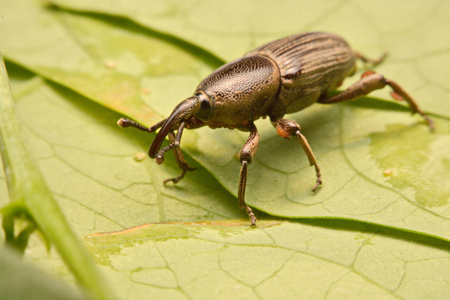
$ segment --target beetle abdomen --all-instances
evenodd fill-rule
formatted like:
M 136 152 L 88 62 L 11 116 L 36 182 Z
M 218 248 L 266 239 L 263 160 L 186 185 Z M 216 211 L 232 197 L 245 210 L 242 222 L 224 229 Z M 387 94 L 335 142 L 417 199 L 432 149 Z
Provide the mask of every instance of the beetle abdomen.
M 343 39 L 336 35 L 328 33 L 315 32 L 290 36 L 266 44 L 248 53 L 247 56 L 256 55 L 262 55 L 270 58 L 277 63 L 280 70 L 282 86 L 280 91 L 279 98 L 273 109 L 274 113 L 282 116 L 285 113 L 291 113 L 305 108 L 316 102 L 319 97 L 328 91 L 336 88 L 346 77 L 352 73 L 355 67 L 355 57 L 350 47 Z

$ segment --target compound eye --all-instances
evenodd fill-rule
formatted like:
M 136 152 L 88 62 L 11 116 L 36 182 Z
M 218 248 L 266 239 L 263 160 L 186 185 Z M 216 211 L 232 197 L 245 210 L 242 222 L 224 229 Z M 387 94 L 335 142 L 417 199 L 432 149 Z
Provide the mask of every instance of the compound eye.
M 200 108 L 198 112 L 194 114 L 197 118 L 203 121 L 207 121 L 210 119 L 212 111 L 212 105 L 210 100 L 207 95 L 206 95 L 202 93 L 199 93 L 195 95 L 198 97 L 199 97 L 200 103 Z
M 210 103 L 208 99 L 202 99 L 200 105 L 201 103 L 201 108 L 204 109 L 210 109 L 211 107 Z

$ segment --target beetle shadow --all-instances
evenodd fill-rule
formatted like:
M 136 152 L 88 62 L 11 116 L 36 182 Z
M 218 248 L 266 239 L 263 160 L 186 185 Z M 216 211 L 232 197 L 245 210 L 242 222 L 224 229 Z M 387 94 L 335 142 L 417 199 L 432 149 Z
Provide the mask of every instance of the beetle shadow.
M 157 134 L 137 130 L 124 130 L 118 127 L 116 123 L 122 115 L 107 108 L 83 96 L 68 88 L 48 80 L 44 79 L 45 83 L 58 95 L 86 116 L 88 122 L 100 124 L 112 132 L 113 135 L 118 135 L 125 139 L 130 139 L 137 144 L 136 148 L 136 152 L 140 151 L 145 152 L 145 156 L 144 160 L 149 164 L 149 168 L 158 168 L 158 175 L 154 184 L 158 185 L 163 189 L 169 189 L 173 191 L 168 194 L 176 193 L 178 191 L 184 191 L 193 196 L 197 192 L 190 184 L 201 185 L 205 186 L 204 192 L 215 196 L 210 198 L 211 202 L 211 208 L 217 205 L 221 209 L 215 214 L 223 217 L 234 218 L 239 218 L 246 215 L 238 208 L 236 197 L 229 192 L 216 178 L 209 170 L 200 165 L 184 151 L 183 154 L 189 165 L 197 169 L 193 172 L 189 172 L 182 181 L 176 184 L 168 183 L 165 186 L 162 181 L 165 179 L 178 176 L 181 172 L 174 158 L 172 153 L 168 153 L 165 161 L 163 165 L 159 166 L 147 156 L 147 152 L 151 143 Z M 163 147 L 170 143 L 165 139 Z M 111 172 L 120 172 L 117 170 L 111 170 Z M 22 68 L 19 66 L 14 66 L 14 68 Z M 223 191 L 218 192 L 219 188 Z
M 407 112 L 412 110 L 407 106 L 400 103 L 407 103 L 403 101 L 393 100 L 385 100 L 377 98 L 371 97 L 366 96 L 366 97 L 357 98 L 357 99 L 343 103 L 345 105 L 353 106 L 355 107 L 373 109 L 377 110 L 390 111 L 398 111 Z
M 310 165 L 307 157 L 302 149 L 301 145 L 295 137 L 291 137 L 287 140 L 278 135 L 276 129 L 271 125 L 269 120 L 259 120 L 257 125 L 261 138 L 261 143 L 255 156 L 255 160 L 260 164 L 270 169 L 274 169 L 287 174 L 303 169 L 309 174 L 315 173 L 310 170 Z M 338 106 L 327 106 L 315 105 L 315 106 L 296 113 L 285 115 L 284 118 L 296 121 L 300 125 L 302 134 L 307 140 L 317 160 L 321 156 L 330 151 L 334 150 L 338 141 L 338 135 L 334 132 L 338 126 L 340 110 Z
M 324 218 L 322 219 L 296 219 L 296 222 L 301 224 L 319 227 L 327 229 L 336 230 L 359 233 L 371 234 L 395 239 L 427 246 L 442 250 L 450 251 L 450 242 L 443 240 L 440 238 L 420 233 L 405 231 L 385 226 L 344 219 L 332 219 Z

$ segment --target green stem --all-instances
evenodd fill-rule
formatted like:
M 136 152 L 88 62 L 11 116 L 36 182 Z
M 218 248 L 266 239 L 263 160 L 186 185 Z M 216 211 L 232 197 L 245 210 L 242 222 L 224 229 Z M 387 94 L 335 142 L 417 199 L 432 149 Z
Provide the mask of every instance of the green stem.
M 21 127 L 15 110 L 14 103 L 5 66 L 0 55 L 0 151 L 4 167 L 10 200 L 24 209 L 34 221 L 38 229 L 53 243 L 63 259 L 82 287 L 95 299 L 112 299 L 108 288 L 99 273 L 91 257 L 70 228 L 66 220 L 39 170 L 29 155 L 26 147 L 21 138 Z M 26 238 L 27 230 L 19 238 Z M 2 210 L 4 214 L 8 214 L 8 210 Z M 5 216 L 7 222 L 10 216 Z

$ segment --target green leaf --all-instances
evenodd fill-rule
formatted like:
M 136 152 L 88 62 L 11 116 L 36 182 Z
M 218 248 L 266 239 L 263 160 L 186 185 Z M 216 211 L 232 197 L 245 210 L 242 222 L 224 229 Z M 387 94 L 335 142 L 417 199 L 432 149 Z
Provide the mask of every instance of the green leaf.
M 450 158 L 440 145 L 445 145 L 449 134 L 447 102 L 440 96 L 446 94 L 444 86 L 426 84 L 429 80 L 426 75 L 430 69 L 439 67 L 434 64 L 436 56 L 442 59 L 443 43 L 435 43 L 433 48 L 422 46 L 406 51 L 404 46 L 418 37 L 434 41 L 436 37 L 423 35 L 422 28 L 401 36 L 402 40 L 394 44 L 400 33 L 387 31 L 384 27 L 372 32 L 380 41 L 376 45 L 380 53 L 387 49 L 393 54 L 378 70 L 396 79 L 402 78 L 406 88 L 418 86 L 412 90 L 422 107 L 435 112 L 434 118 L 437 124 L 436 134 L 430 135 L 424 126 L 414 126 L 420 118 L 412 118 L 398 105 L 388 105 L 376 100 L 361 100 L 352 105 L 320 106 L 313 107 L 292 116 L 302 125 L 304 135 L 308 138 L 322 169 L 324 186 L 316 195 L 309 191 L 314 181 L 314 173 L 307 165 L 307 161 L 296 142 L 275 142 L 278 138 L 268 122 L 257 122 L 262 138 L 259 152 L 250 168 L 247 202 L 253 206 L 274 215 L 289 217 L 334 217 L 354 219 L 420 232 L 449 239 L 450 225 L 448 211 L 448 196 L 450 192 L 445 179 L 450 173 L 444 163 Z M 124 67 L 132 63 L 140 70 L 145 70 L 149 60 L 161 57 L 157 49 L 163 44 L 168 48 L 176 46 L 172 40 L 168 41 L 164 35 L 155 36 L 154 32 L 147 32 L 150 38 L 143 35 L 144 31 L 126 22 L 124 27 L 115 27 L 113 19 L 56 11 L 40 10 L 41 17 L 51 22 L 54 33 L 46 35 L 49 40 L 54 40 L 70 27 L 71 36 L 66 35 L 62 44 L 70 44 L 79 57 L 87 57 L 99 66 L 110 58 L 118 66 L 112 77 L 137 69 Z M 190 154 L 217 177 L 222 184 L 234 194 L 237 186 L 239 166 L 232 158 L 247 138 L 245 134 L 234 132 L 220 132 L 202 129 L 196 134 L 185 134 L 182 145 Z M 192 90 L 194 79 L 187 81 L 180 79 L 207 69 L 200 59 L 187 60 L 194 68 L 171 68 L 173 61 L 186 61 L 186 53 L 177 49 L 166 53 L 157 67 L 135 73 L 152 87 L 150 97 L 142 96 L 145 102 L 161 115 L 167 114 L 176 103 L 191 93 L 187 88 L 170 89 L 175 80 Z M 94 85 L 91 77 L 62 78 L 57 75 L 61 68 L 56 64 L 51 68 L 37 69 L 38 62 L 17 51 L 8 51 L 13 59 L 100 102 L 148 124 L 156 120 L 152 114 L 148 115 L 124 109 L 116 102 L 108 105 L 99 94 L 109 92 L 101 86 Z M 366 14 L 375 18 L 380 6 L 361 6 L 355 3 L 351 9 L 346 8 L 339 12 L 329 12 L 320 28 L 326 29 L 334 18 L 356 19 L 367 26 L 358 16 Z M 441 3 L 430 3 L 425 10 L 415 5 L 410 7 L 411 15 L 405 22 L 413 23 L 432 10 L 446 10 L 448 6 Z M 360 44 L 359 51 L 375 45 L 361 37 L 371 31 L 361 32 L 356 24 L 353 29 L 342 27 L 343 34 Z M 157 7 L 140 6 L 141 14 L 131 14 L 135 7 L 123 5 L 105 6 L 95 12 L 115 13 L 118 7 L 128 7 L 125 14 L 137 22 L 143 21 L 139 16 Z M 391 147 L 390 161 L 396 157 L 402 157 L 401 161 L 389 163 L 379 155 L 387 146 Z M 445 14 L 439 13 L 437 17 L 425 24 L 430 30 L 444 21 Z M 77 2 L 76 9 L 93 9 L 89 3 Z M 178 14 L 169 15 L 166 19 L 173 23 L 181 22 Z M 269 33 L 259 26 L 260 34 L 248 31 L 247 38 Z M 60 49 L 59 53 L 74 65 L 77 60 L 70 57 Z M 386 178 L 383 174 L 386 169 L 393 170 L 393 175 Z M 442 189 L 431 196 L 429 190 L 438 186 Z M 183 35 L 169 26 L 167 33 Z M 204 40 L 210 34 L 197 28 Z M 372 109 L 366 109 L 364 102 L 373 102 Z M 88 91 L 80 86 L 90 86 L 98 92 Z M 131 42 L 117 45 L 117 38 Z M 44 50 L 47 57 L 55 47 Z M 386 97 L 386 90 L 374 94 Z M 229 36 L 239 37 L 231 28 Z M 389 136 L 396 136 L 395 141 L 387 141 Z M 263 20 L 249 19 L 249 24 Z M 220 28 L 220 22 L 209 24 Z M 413 135 L 416 144 L 410 144 Z M 147 55 L 145 60 L 139 59 L 142 55 Z M 139 100 L 132 101 L 139 107 Z M 147 18 L 154 23 L 156 18 Z M 308 28 L 308 23 L 303 23 L 304 28 Z M 171 98 L 162 102 L 169 94 Z M 407 147 L 407 153 L 401 152 Z
M 70 87 L 79 93 L 116 111 L 136 117 L 147 122 L 156 122 L 165 111 L 156 106 L 152 107 L 145 104 L 158 99 L 168 98 L 171 105 L 179 101 L 179 95 L 192 93 L 192 86 L 212 70 L 208 58 L 201 60 L 179 48 L 185 45 L 176 45 L 160 39 L 161 34 L 152 33 L 129 22 L 120 22 L 124 27 L 115 27 L 117 20 L 99 17 L 95 20 L 91 17 L 60 12 L 56 13 L 50 8 L 39 5 L 38 1 L 19 0 L 12 2 L 8 2 L 5 8 L 9 13 L 5 13 L 1 23 L 3 29 L 0 35 L 3 42 L 2 50 L 8 59 L 54 81 Z M 170 87 L 176 82 L 179 87 L 175 92 Z M 155 86 L 168 89 L 156 91 Z M 184 86 L 180 86 L 179 82 L 185 82 Z M 17 18 L 16 12 L 23 16 Z M 18 41 L 17 36 L 23 37 Z
M 52 2 L 65 8 L 83 12 L 87 11 L 125 17 L 148 28 L 172 35 L 199 46 L 228 61 L 235 59 L 262 44 L 294 33 L 310 31 L 331 31 L 343 36 L 357 51 L 376 57 L 387 51 L 388 59 L 378 70 L 406 85 L 410 91 L 414 91 L 414 95 L 425 110 L 450 117 L 450 102 L 440 100 L 448 96 L 448 70 L 442 62 L 450 59 L 448 51 L 450 34 L 447 29 L 450 4 L 439 0 L 426 1 L 422 0 L 409 3 L 388 0 L 374 1 L 369 0 L 336 2 L 332 1 L 323 1 L 319 3 L 312 1 L 247 1 L 243 2 L 238 0 L 225 1 L 145 1 L 139 4 L 129 2 L 125 0 L 115 1 L 115 5 L 110 5 L 108 0 L 88 1 L 53 0 Z M 387 93 L 377 93 L 385 98 Z
M 13 75 L 13 88 L 25 129 L 23 134 L 53 194 L 78 235 L 115 231 L 146 223 L 226 220 L 214 230 L 211 225 L 148 225 L 150 233 L 109 235 L 87 238 L 90 250 L 98 256 L 119 294 L 138 299 L 151 295 L 209 298 L 222 287 L 245 298 L 279 295 L 303 295 L 307 298 L 344 294 L 381 297 L 438 298 L 448 294 L 448 244 L 437 239 L 449 240 L 448 200 L 450 109 L 448 75 L 448 4 L 437 1 L 407 3 L 379 1 L 316 2 L 298 1 L 248 1 L 244 3 L 211 1 L 196 2 L 149 1 L 143 2 L 53 1 L 65 9 L 38 5 L 34 2 L 17 0 L 7 2 L 0 24 L 1 50 L 10 63 L 7 68 Z M 155 135 L 118 128 L 115 123 L 123 114 L 149 125 L 168 115 L 178 102 L 191 95 L 197 84 L 224 59 L 228 61 L 265 42 L 293 33 L 311 30 L 333 31 L 343 36 L 360 52 L 375 58 L 387 50 L 389 57 L 377 70 L 405 87 L 437 124 L 436 133 L 430 134 L 420 117 L 411 117 L 406 107 L 389 100 L 388 90 L 383 90 L 351 104 L 312 107 L 288 117 L 297 120 L 315 153 L 323 174 L 324 184 L 316 195 L 309 191 L 314 182 L 314 172 L 296 141 L 282 141 L 266 119 L 256 122 L 262 139 L 259 151 L 250 167 L 247 203 L 273 215 L 305 219 L 328 218 L 327 226 L 314 219 L 309 226 L 283 222 L 276 234 L 264 227 L 269 217 L 258 212 L 260 229 L 252 231 L 246 227 L 219 229 L 246 215 L 237 208 L 236 194 L 239 168 L 235 155 L 247 138 L 247 134 L 234 131 L 202 129 L 185 132 L 181 144 L 189 163 L 198 168 L 177 185 L 162 186 L 161 180 L 180 174 L 175 161 L 168 156 L 162 167 L 147 159 L 139 162 L 132 158 L 146 152 Z M 48 269 L 59 263 L 59 258 L 47 259 L 42 244 L 39 251 L 33 243 L 25 256 Z M 339 256 L 348 244 L 363 249 L 357 266 Z M 377 236 L 383 249 L 373 248 L 357 239 L 357 234 Z M 157 264 L 162 253 L 179 256 L 180 265 Z M 221 266 L 216 247 L 236 253 Z M 303 235 L 306 230 L 324 243 L 311 244 Z M 283 248 L 276 246 L 280 237 L 299 246 Z M 144 246 L 148 235 L 158 238 L 158 247 Z M 117 239 L 109 249 L 101 248 L 103 239 Z M 242 237 L 246 244 L 235 248 L 233 237 Z M 283 262 L 285 252 L 302 259 Z M 361 222 L 375 224 L 368 232 L 361 229 Z M 32 76 L 26 77 L 17 65 L 32 71 Z M 308 284 L 312 278 L 323 284 Z M 120 113 L 113 113 L 93 101 Z M 383 175 L 388 168 L 393 175 Z M 345 85 L 357 80 L 351 77 Z M 355 257 L 356 250 L 347 256 Z
M 120 298 L 142 299 L 151 296 L 158 299 L 273 299 L 281 296 L 286 299 L 363 298 L 392 299 L 398 298 L 411 299 L 444 299 L 450 291 L 450 280 L 448 272 L 450 265 L 447 243 L 413 235 L 409 235 L 362 224 L 354 224 L 350 227 L 335 221 L 313 222 L 309 225 L 290 222 L 260 221 L 258 229 L 249 228 L 248 223 L 227 221 L 205 224 L 151 224 L 116 232 L 90 235 L 83 239 L 87 247 L 95 256 L 110 281 L 122 286 Z
M 22 120 L 27 141 L 31 145 L 41 170 L 51 191 L 58 201 L 77 234 L 82 235 L 105 231 L 120 230 L 140 224 L 152 222 L 165 222 L 211 220 L 243 217 L 236 204 L 236 200 L 229 194 L 203 169 L 195 170 L 196 175 L 203 181 L 196 180 L 196 176 L 187 176 L 183 185 L 163 185 L 162 181 L 167 178 L 177 176 L 180 172 L 175 162 L 169 159 L 164 167 L 155 164 L 149 160 L 140 161 L 135 158 L 148 148 L 148 141 L 154 137 L 147 133 L 120 129 L 116 124 L 119 115 L 104 108 L 69 90 L 36 78 L 15 89 L 18 102 L 17 107 Z
M 449 59 L 447 48 L 449 34 L 446 29 L 447 16 L 450 9 L 449 4 L 441 1 L 417 1 L 410 3 L 396 2 L 395 6 L 389 0 L 377 1 L 348 1 L 344 4 L 330 1 L 321 5 L 308 1 L 284 1 L 280 2 L 266 1 L 246 1 L 245 4 L 235 1 L 223 3 L 219 1 L 204 1 L 200 3 L 190 0 L 181 2 L 163 1 L 153 1 L 147 5 L 135 5 L 123 0 L 111 5 L 106 0 L 94 1 L 82 1 L 54 0 L 53 3 L 67 9 L 84 12 L 91 12 L 124 17 L 150 29 L 162 32 L 199 46 L 228 61 L 236 58 L 264 43 L 294 33 L 309 31 L 331 31 L 343 36 L 355 49 L 376 58 L 387 51 L 389 59 L 379 67 L 380 73 L 386 71 L 390 77 L 397 79 L 415 89 L 415 96 L 426 111 L 450 117 L 450 103 L 440 100 L 447 95 L 448 82 L 443 79 L 448 77 L 447 68 L 442 68 L 442 61 Z M 386 93 L 376 92 L 375 94 L 386 98 Z M 398 15 L 402 15 L 400 23 Z
M 149 161 L 138 161 L 134 159 L 137 150 L 146 148 L 144 141 L 149 138 L 146 133 L 134 132 L 129 133 L 117 127 L 116 122 L 118 115 L 66 89 L 47 83 L 39 78 L 32 78 L 27 83 L 12 79 L 17 96 L 17 105 L 27 143 L 36 156 L 36 160 L 52 193 L 60 204 L 69 222 L 78 235 L 128 228 L 137 224 L 153 222 L 212 220 L 238 218 L 243 215 L 236 205 L 236 200 L 221 187 L 206 171 L 201 169 L 195 172 L 204 180 L 200 182 L 192 178 L 186 178 L 187 186 L 163 188 L 162 180 L 179 172 L 174 162 L 169 162 L 168 166 L 162 168 Z M 55 273 L 59 275 L 61 271 L 61 258 L 57 256 L 49 261 L 46 248 L 40 243 L 41 251 L 36 251 L 36 242 L 32 242 L 26 253 L 26 257 L 38 263 L 45 262 L 42 267 L 49 269 L 57 263 L 58 267 Z M 19 73 L 23 71 L 16 66 L 10 64 L 8 70 Z M 47 216 L 54 216 L 49 211 Z M 84 262 L 83 267 L 89 269 Z M 66 241 L 60 238 L 60 242 Z
M 450 129 L 448 120 L 436 118 L 437 131 L 431 134 L 425 124 L 420 124 L 404 111 L 391 111 L 375 112 L 354 105 L 313 108 L 295 115 L 294 119 L 303 120 L 303 132 L 313 149 L 322 171 L 323 186 L 316 193 L 310 192 L 315 180 L 315 174 L 297 141 L 282 141 L 268 124 L 256 123 L 262 136 L 258 152 L 249 169 L 246 197 L 248 204 L 274 215 L 296 218 L 301 217 L 339 217 L 358 220 L 425 233 L 446 239 L 450 238 L 449 206 L 450 188 L 448 184 L 450 156 L 448 150 Z M 238 178 L 229 175 L 239 173 L 239 165 L 227 153 L 233 153 L 246 141 L 246 136 L 232 132 L 221 133 L 219 138 L 216 133 L 204 131 L 198 140 L 184 141 L 193 156 L 199 159 L 232 192 L 238 184 Z M 214 147 L 212 151 L 208 151 L 209 145 L 221 139 L 225 140 L 227 147 Z M 392 175 L 385 177 L 384 170 L 392 170 Z

